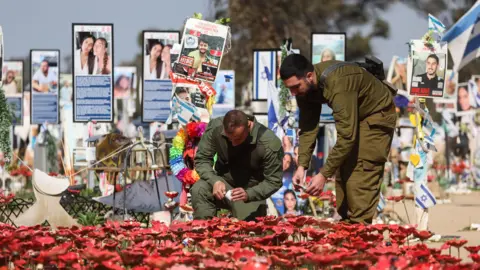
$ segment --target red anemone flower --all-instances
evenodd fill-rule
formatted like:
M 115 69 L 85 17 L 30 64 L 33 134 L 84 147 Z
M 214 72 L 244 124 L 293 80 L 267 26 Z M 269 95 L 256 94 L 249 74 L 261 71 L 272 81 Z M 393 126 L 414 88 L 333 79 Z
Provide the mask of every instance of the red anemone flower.
M 476 246 L 466 246 L 464 247 L 468 252 L 472 254 L 472 253 L 475 254 L 479 252 L 480 250 L 480 245 Z
M 388 196 L 386 199 L 390 201 L 400 202 L 401 201 L 406 197 L 404 196 Z
M 433 234 L 431 232 L 427 231 L 414 231 L 413 234 L 422 241 L 424 241 L 432 237 Z
M 464 239 L 452 239 L 454 240 L 449 240 L 445 243 L 446 245 L 454 247 L 459 248 L 466 244 L 468 241 Z
M 165 196 L 171 199 L 172 199 L 178 196 L 178 192 L 176 191 L 166 191 L 165 194 Z
M 478 254 L 470 254 L 469 257 L 476 263 L 480 263 L 480 255 Z
M 173 266 L 178 260 L 178 258 L 174 257 L 165 257 L 162 255 L 153 255 L 149 256 L 144 259 L 144 264 L 145 264 L 151 268 L 167 269 L 169 267 Z

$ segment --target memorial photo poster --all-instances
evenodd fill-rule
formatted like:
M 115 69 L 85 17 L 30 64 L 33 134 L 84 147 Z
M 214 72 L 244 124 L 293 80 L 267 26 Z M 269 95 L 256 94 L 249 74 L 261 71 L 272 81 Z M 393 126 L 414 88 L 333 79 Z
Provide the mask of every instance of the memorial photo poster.
M 459 83 L 457 87 L 457 116 L 473 113 L 477 106 L 476 102 L 474 85 L 470 82 L 464 83 Z
M 2 68 L 3 78 L 3 84 L 2 88 L 5 94 L 9 107 L 12 112 L 12 125 L 22 125 L 23 123 L 23 71 L 23 61 L 4 61 L 3 70 Z
M 172 70 L 172 64 L 178 57 L 179 52 L 180 32 L 143 31 L 143 80 L 141 97 L 142 117 L 142 122 L 166 122 L 170 114 L 170 103 L 172 95 L 172 83 L 170 77 L 170 73 Z
M 190 18 L 186 22 L 182 38 L 182 44 L 180 54 L 178 61 L 174 63 L 174 73 L 179 75 L 212 83 L 215 81 L 216 75 L 219 69 L 224 51 L 226 41 L 229 31 L 229 27 L 211 22 Z
M 312 39 L 311 43 L 312 49 L 312 64 L 315 64 L 326 61 L 331 60 L 345 61 L 346 47 L 346 33 L 312 33 Z
M 409 95 L 430 98 L 442 98 L 444 95 L 447 61 L 447 47 L 446 43 L 433 43 L 432 47 L 427 47 L 422 40 L 413 40 L 411 43 L 411 47 L 408 65 L 408 74 L 411 74 L 411 78 L 409 88 Z
M 171 95 L 171 100 L 172 100 L 170 108 L 171 108 L 173 117 L 172 120 L 177 120 L 180 124 L 185 125 L 191 119 L 208 123 L 210 120 L 210 114 L 207 109 L 207 98 L 205 94 L 201 91 L 198 84 L 185 81 L 181 82 L 175 83 L 172 90 Z
M 3 85 L 2 87 L 6 96 L 22 96 L 23 90 L 23 61 L 4 61 L 2 70 L 3 78 Z
M 151 80 L 169 80 L 172 63 L 177 59 L 172 59 L 172 57 L 178 58 L 178 55 L 172 55 L 174 45 L 179 43 L 179 32 L 163 32 L 143 31 L 143 74 L 144 84 Z
M 114 67 L 114 99 L 128 99 L 136 97 L 137 83 L 137 68 L 132 66 L 133 67 Z
M 406 92 L 407 90 L 408 81 L 407 70 L 407 65 L 408 59 L 405 57 L 393 56 L 387 75 L 387 81 L 394 85 L 397 89 L 402 90 Z
M 31 80 L 31 101 L 30 106 L 31 120 L 31 124 L 58 124 L 59 120 L 59 86 L 60 54 L 60 50 L 31 50 L 30 59 L 31 67 Z
M 273 76 L 276 77 L 278 65 L 277 66 L 278 56 L 278 49 L 254 49 L 253 52 L 253 100 L 264 100 L 268 99 L 269 80 L 277 86 Z
M 73 73 L 73 106 L 74 122 L 86 122 L 90 121 L 105 122 L 113 122 L 113 69 L 112 69 L 114 46 L 113 41 L 113 24 L 72 24 L 72 48 L 74 72 Z
M 214 88 L 217 92 L 216 98 L 216 102 L 213 106 L 212 118 L 223 116 L 229 111 L 235 108 L 235 70 L 220 70 L 217 74 L 217 76 L 214 84 Z
M 321 62 L 332 60 L 345 61 L 346 49 L 346 33 L 312 33 L 311 46 L 312 64 L 317 64 Z M 320 123 L 330 123 L 334 122 L 333 114 L 333 110 L 326 104 L 322 104 L 322 109 L 320 119 Z
M 435 98 L 434 101 L 437 112 L 441 112 L 444 110 L 446 110 L 453 113 L 457 112 L 457 97 L 458 97 L 457 93 L 458 73 L 454 72 L 451 70 L 447 70 L 446 73 L 444 94 L 443 98 Z

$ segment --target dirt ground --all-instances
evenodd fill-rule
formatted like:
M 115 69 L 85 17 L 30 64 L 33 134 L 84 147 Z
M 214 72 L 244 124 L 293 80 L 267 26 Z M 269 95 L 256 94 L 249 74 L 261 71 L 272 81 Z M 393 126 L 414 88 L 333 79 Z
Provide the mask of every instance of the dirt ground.
M 480 223 L 480 192 L 476 191 L 466 195 L 450 195 L 451 203 L 443 204 L 437 204 L 429 210 L 429 223 L 428 221 L 429 230 L 436 234 L 439 234 L 443 236 L 458 236 L 469 241 L 466 245 L 471 246 L 480 245 L 480 231 L 462 231 L 465 227 L 469 227 L 473 223 Z M 399 202 L 394 204 L 394 211 L 404 220 L 408 220 L 403 203 Z M 412 200 L 406 200 L 406 208 L 411 221 L 415 222 L 414 208 L 414 204 Z M 460 251 L 460 256 L 466 261 L 470 261 L 468 258 L 468 253 L 463 247 Z M 430 243 L 427 245 L 437 248 L 441 247 L 442 243 Z M 452 248 L 452 255 L 457 256 L 457 250 Z M 448 249 L 443 253 L 448 254 Z M 389 201 L 389 207 L 393 207 Z

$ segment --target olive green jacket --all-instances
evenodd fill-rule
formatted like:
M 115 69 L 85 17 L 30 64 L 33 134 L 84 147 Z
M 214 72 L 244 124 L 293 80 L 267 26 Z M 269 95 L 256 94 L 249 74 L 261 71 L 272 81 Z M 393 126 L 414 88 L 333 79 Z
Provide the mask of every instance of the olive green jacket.
M 299 165 L 308 168 L 312 153 L 315 147 L 316 139 L 319 128 L 319 122 L 321 111 L 321 103 L 327 103 L 332 108 L 337 132 L 337 142 L 328 156 L 326 163 L 320 172 L 327 178 L 332 177 L 358 142 L 358 138 L 359 122 L 368 116 L 384 109 L 391 105 L 393 101 L 393 97 L 388 87 L 363 68 L 356 66 L 342 66 L 331 72 L 327 77 L 324 89 L 320 88 L 311 90 L 305 96 L 296 96 L 297 103 L 300 110 L 299 119 L 300 136 L 299 149 Z M 314 69 L 318 82 L 323 71 L 329 66 L 340 61 L 327 61 L 314 65 Z
M 208 125 L 200 141 L 195 158 L 195 168 L 202 179 L 208 182 L 213 186 L 215 182 L 223 180 L 230 184 L 233 188 L 240 187 L 244 188 L 248 196 L 248 201 L 258 201 L 267 199 L 282 186 L 282 162 L 284 153 L 280 141 L 271 130 L 259 123 L 252 117 L 249 118 L 254 121 L 254 125 L 246 141 L 241 145 L 234 147 L 225 135 L 223 127 L 223 117 L 213 119 Z M 217 154 L 217 161 L 213 165 L 213 159 L 215 154 Z

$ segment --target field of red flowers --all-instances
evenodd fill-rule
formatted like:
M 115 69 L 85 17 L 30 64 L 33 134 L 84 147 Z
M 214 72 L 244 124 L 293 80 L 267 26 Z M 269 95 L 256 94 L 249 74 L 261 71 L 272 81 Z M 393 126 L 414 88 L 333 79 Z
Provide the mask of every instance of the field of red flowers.
M 288 216 L 283 218 L 266 217 L 254 222 L 235 221 L 231 219 L 218 218 L 208 221 L 196 221 L 185 223 L 174 223 L 168 227 L 161 223 L 153 222 L 149 228 L 142 228 L 138 222 L 108 222 L 100 227 L 84 227 L 62 228 L 55 230 L 41 226 L 16 228 L 0 224 L 0 269 L 201 269 L 412 269 L 480 269 L 479 246 L 468 246 L 465 240 L 451 240 L 438 249 L 428 247 L 422 243 L 413 244 L 408 242 L 408 236 L 412 235 L 424 241 L 432 235 L 426 231 L 418 231 L 414 228 L 395 225 L 372 225 L 368 226 L 333 223 L 304 216 Z M 471 262 L 463 262 L 455 256 L 461 252 L 470 252 Z

